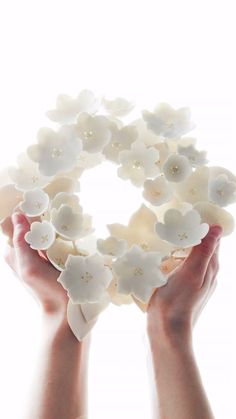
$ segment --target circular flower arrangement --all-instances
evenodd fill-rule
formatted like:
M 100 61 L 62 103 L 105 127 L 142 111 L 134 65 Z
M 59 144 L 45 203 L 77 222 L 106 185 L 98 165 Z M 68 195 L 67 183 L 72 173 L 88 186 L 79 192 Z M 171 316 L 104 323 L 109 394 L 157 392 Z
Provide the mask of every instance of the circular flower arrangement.
M 236 176 L 223 167 L 209 167 L 206 152 L 196 149 L 196 138 L 186 136 L 195 126 L 191 120 L 190 110 L 186 108 L 175 109 L 165 103 L 161 103 L 151 112 L 146 110 L 137 118 L 125 123 L 124 120 L 132 115 L 134 105 L 121 97 L 113 100 L 97 99 L 91 91 L 83 90 L 76 99 L 65 95 L 58 96 L 55 109 L 48 111 L 47 116 L 57 124 L 56 128 L 43 127 L 38 131 L 36 144 L 29 146 L 26 152 L 18 157 L 17 166 L 6 168 L 5 179 L 0 179 L 0 224 L 16 210 L 22 211 L 30 222 L 30 230 L 24 237 L 32 249 L 45 252 L 48 259 L 59 272 L 58 281 L 67 292 L 69 298 L 67 314 L 69 324 L 77 339 L 82 340 L 94 325 L 100 313 L 111 303 L 118 305 L 136 303 L 144 312 L 154 291 L 167 283 L 170 272 L 177 267 L 190 252 L 193 246 L 198 245 L 208 232 L 210 224 L 217 223 L 223 227 L 223 235 L 229 235 L 234 229 L 233 216 L 223 208 L 236 201 Z M 84 171 L 102 163 L 106 158 L 117 167 L 117 175 L 137 188 L 141 188 L 144 201 L 130 219 L 127 226 L 116 223 L 107 225 L 108 237 L 96 237 L 92 223 L 92 217 L 84 212 L 79 198 L 80 186 L 78 181 Z

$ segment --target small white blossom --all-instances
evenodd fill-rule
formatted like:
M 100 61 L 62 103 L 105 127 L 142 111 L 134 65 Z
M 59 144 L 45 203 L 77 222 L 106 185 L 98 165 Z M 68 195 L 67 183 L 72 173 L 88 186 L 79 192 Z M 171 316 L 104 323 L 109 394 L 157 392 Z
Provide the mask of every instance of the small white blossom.
M 127 295 L 119 293 L 117 290 L 118 285 L 117 280 L 114 276 L 107 290 L 111 299 L 111 301 L 114 305 L 118 306 L 125 305 L 129 305 L 133 303 L 133 300 L 131 295 Z
M 209 225 L 205 223 L 201 224 L 201 218 L 199 214 L 196 210 L 189 210 L 184 216 L 179 210 L 173 209 L 169 209 L 165 214 L 164 219 L 164 223 L 156 223 L 156 231 L 161 238 L 179 247 L 185 248 L 197 245 L 201 243 L 201 241 L 207 234 L 209 229 Z
M 69 255 L 70 254 L 74 255 L 78 255 L 79 253 L 73 243 L 67 240 L 62 240 L 61 238 L 57 238 L 47 251 L 46 253 L 48 258 L 54 267 L 60 271 L 64 270 L 66 261 Z
M 78 192 L 80 189 L 80 184 L 74 179 L 70 177 L 62 176 L 63 177 L 57 176 L 59 177 L 56 177 L 51 181 L 49 185 L 47 185 L 44 189 L 45 192 L 49 195 L 50 199 L 52 199 L 59 193 L 63 192 L 67 193 L 71 193 Z
M 170 201 L 163 204 L 157 207 L 157 206 L 150 205 L 150 209 L 155 213 L 159 222 L 163 222 L 165 213 L 168 211 L 166 210 L 173 208 L 179 210 L 183 215 L 191 209 L 193 208 L 192 204 L 182 201 L 175 197 L 173 197 Z
M 236 202 L 236 183 L 229 180 L 227 175 L 223 174 L 221 174 L 216 178 L 210 181 L 209 184 L 209 199 L 215 203 L 222 207 L 229 205 Z
M 183 201 L 193 204 L 200 201 L 208 201 L 208 190 L 209 172 L 209 168 L 205 166 L 201 166 L 196 168 L 196 170 L 190 174 L 190 175 L 184 182 L 176 184 L 175 193 L 178 198 Z
M 125 180 L 129 179 L 132 183 L 134 185 L 138 187 L 143 185 L 144 181 L 149 177 L 153 178 L 159 173 L 159 169 L 157 165 L 157 161 L 159 160 L 159 152 L 153 147 L 147 148 L 141 141 L 136 141 L 132 143 L 130 150 L 124 150 L 119 153 L 119 161 L 121 165 L 117 170 L 118 176 Z
M 29 190 L 24 192 L 23 197 L 23 201 L 20 205 L 20 209 L 28 216 L 32 217 L 41 215 L 42 214 L 48 209 L 49 201 L 49 197 L 43 190 L 39 189 L 32 189 L 34 190 Z
M 110 236 L 106 239 L 98 239 L 97 242 L 97 248 L 101 254 L 107 255 L 111 255 L 113 257 L 118 257 L 124 254 L 127 249 L 127 243 L 125 240 L 119 239 L 113 236 Z
M 87 153 L 89 152 L 82 150 L 77 160 L 78 167 L 82 168 L 83 170 L 93 168 L 100 164 L 105 160 L 105 156 L 100 152 L 96 153 Z
M 67 306 L 67 318 L 70 328 L 75 336 L 76 336 L 77 340 L 81 342 L 89 333 L 96 323 L 97 322 L 97 318 L 96 318 L 89 322 L 86 321 L 82 313 L 80 304 L 73 304 L 73 302 L 69 299 Z
M 88 302 L 93 303 L 98 302 L 104 294 L 112 279 L 112 274 L 109 268 L 104 266 L 103 258 L 97 254 L 95 254 L 86 257 L 70 255 L 69 256 L 65 264 L 65 270 L 62 272 L 57 280 L 67 291 L 67 293 L 71 300 L 75 304 L 80 304 Z
M 181 136 L 192 130 L 195 126 L 191 120 L 191 116 L 190 109 L 185 107 L 176 110 L 166 103 L 160 103 L 155 109 L 153 113 L 147 111 L 143 111 L 143 117 L 147 124 L 148 129 L 152 130 L 156 135 L 161 135 L 167 138 L 173 138 Z
M 74 122 L 79 113 L 83 112 L 87 112 L 91 114 L 95 113 L 98 109 L 99 105 L 99 102 L 91 91 L 85 89 L 81 91 L 79 95 L 75 99 L 69 96 L 64 94 L 60 94 L 57 98 L 56 103 L 56 109 L 50 110 L 45 114 L 53 121 L 61 123 L 70 123 Z
M 22 192 L 18 191 L 13 184 L 9 184 L 4 186 L 0 188 L 0 224 L 6 217 L 11 216 L 14 211 L 14 210 L 22 200 L 23 194 L 22 196 Z
M 188 159 L 184 156 L 183 156 L 176 154 L 171 154 L 164 163 L 163 166 L 163 172 L 167 180 L 171 182 L 182 182 L 191 174 L 192 170 L 192 168 L 190 164 Z
M 205 165 L 209 162 L 208 161 L 206 158 L 207 152 L 205 151 L 199 151 L 192 145 L 185 146 L 179 145 L 178 146 L 178 153 L 188 158 L 189 161 L 193 167 Z
M 174 193 L 173 188 L 170 183 L 166 180 L 164 176 L 161 175 L 159 176 L 153 180 L 148 179 L 144 182 L 144 186 L 143 197 L 152 204 L 157 206 L 165 203 L 172 199 Z
M 126 116 L 128 114 L 133 110 L 134 106 L 134 104 L 121 97 L 118 97 L 113 100 L 108 100 L 104 98 L 102 102 L 104 107 L 109 114 L 116 117 Z
M 82 149 L 82 142 L 78 139 L 74 129 L 69 126 L 64 126 L 57 132 L 56 132 L 49 128 L 41 128 L 38 132 L 37 139 L 39 143 L 28 147 L 27 152 L 30 159 L 38 163 L 40 173 L 45 176 L 52 176 L 64 171 L 72 170 L 76 165 L 78 156 Z
M 124 150 L 128 150 L 133 142 L 136 140 L 137 136 L 137 131 L 136 127 L 129 125 L 119 128 L 114 124 L 114 123 L 110 125 L 110 129 L 112 136 L 110 141 L 107 146 L 103 149 L 103 153 L 107 159 L 116 162 L 114 163 L 119 163 L 119 153 Z
M 160 287 L 166 284 L 166 280 L 160 270 L 161 256 L 159 252 L 146 252 L 138 246 L 134 245 L 126 254 L 115 261 L 112 266 L 117 278 L 118 286 L 118 292 L 129 295 L 134 295 L 136 298 L 145 303 L 150 299 L 154 288 Z
M 55 240 L 55 231 L 52 225 L 52 224 L 47 221 L 40 222 L 36 221 L 31 224 L 30 229 L 25 235 L 25 239 L 32 249 L 39 250 L 45 250 L 49 248 L 53 243 Z
M 70 193 L 64 192 L 60 192 L 52 199 L 50 207 L 52 209 L 54 208 L 59 209 L 61 205 L 66 205 L 72 208 L 74 211 L 79 212 L 83 212 L 83 210 L 79 203 L 79 199 L 78 195 Z
M 132 122 L 131 125 L 135 127 L 137 131 L 138 135 L 137 140 L 141 141 L 148 147 L 153 146 L 162 142 L 163 141 L 163 137 L 162 136 L 158 136 L 148 129 L 146 124 L 144 120 L 141 118 L 139 118 L 139 119 Z
M 220 224 L 223 229 L 223 236 L 229 235 L 233 232 L 235 223 L 233 217 L 229 212 L 215 204 L 208 202 L 204 201 L 206 202 L 199 202 L 194 205 L 194 209 L 197 210 L 201 217 L 202 221 L 209 224 L 209 225 L 214 224 Z
M 84 150 L 90 153 L 96 153 L 101 152 L 106 145 L 107 145 L 111 138 L 111 132 L 109 129 L 109 120 L 104 116 L 100 115 L 92 116 L 87 113 L 81 113 L 78 118 L 77 122 L 75 126 L 76 131 L 83 144 L 83 150 Z
M 67 205 L 62 204 L 59 209 L 53 208 L 51 211 L 51 221 L 55 229 L 59 235 L 63 238 L 74 241 L 80 237 L 83 231 L 83 214 L 80 212 L 75 212 L 72 208 Z
M 173 153 L 177 153 L 178 151 L 178 146 L 183 147 L 195 146 L 197 141 L 198 140 L 194 137 L 177 137 L 179 138 L 167 139 L 165 141 L 168 146 L 170 152 Z
M 92 320 L 96 319 L 99 315 L 102 312 L 108 307 L 111 301 L 111 299 L 108 293 L 106 292 L 105 292 L 99 301 L 94 303 L 85 303 L 81 304 L 81 310 L 86 321 L 89 322 Z

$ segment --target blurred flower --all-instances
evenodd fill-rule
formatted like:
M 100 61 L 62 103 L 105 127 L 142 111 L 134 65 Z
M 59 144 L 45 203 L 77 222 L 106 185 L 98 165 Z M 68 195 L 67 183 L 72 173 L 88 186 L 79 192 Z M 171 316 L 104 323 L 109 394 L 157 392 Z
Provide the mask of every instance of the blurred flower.
M 9 184 L 4 186 L 0 188 L 0 204 L 1 202 L 0 209 L 0 224 L 6 217 L 11 216 L 14 211 L 14 210 L 22 200 L 23 197 L 22 192 L 18 191 L 13 184 Z
M 108 100 L 104 98 L 102 102 L 104 107 L 109 114 L 116 117 L 126 116 L 128 114 L 133 110 L 134 106 L 134 104 L 123 98 L 119 97 L 118 97 L 113 100 Z
M 208 202 L 199 202 L 194 205 L 194 209 L 197 210 L 201 217 L 202 221 L 209 224 L 209 225 L 214 224 L 220 224 L 223 229 L 223 237 L 232 233 L 234 229 L 234 224 L 235 224 L 233 216 L 227 211 L 224 209 L 212 203 Z
M 111 236 L 110 236 L 106 239 L 98 239 L 97 242 L 97 248 L 101 254 L 108 255 L 112 255 L 110 256 L 117 257 L 123 255 L 127 248 L 127 242 L 124 240 Z
M 79 255 L 79 253 L 75 246 L 74 247 L 73 243 L 67 240 L 62 240 L 61 238 L 57 238 L 47 251 L 46 253 L 48 258 L 54 267 L 60 271 L 64 270 L 65 268 L 65 264 L 69 254 L 75 255 Z
M 39 250 L 45 250 L 49 248 L 53 243 L 55 240 L 55 231 L 52 225 L 52 224 L 47 221 L 40 222 L 36 221 L 31 224 L 30 229 L 25 235 L 25 239 L 32 249 Z
M 63 204 L 58 209 L 54 208 L 51 211 L 51 221 L 55 229 L 59 235 L 63 238 L 74 241 L 80 237 L 84 234 L 84 215 L 80 212 L 74 211 L 70 206 Z
M 49 201 L 49 197 L 43 190 L 39 189 L 32 189 L 34 190 L 29 190 L 24 192 L 23 196 L 23 200 L 21 204 L 20 203 L 20 208 L 26 215 L 31 217 L 38 216 L 42 214 L 48 209 Z
M 199 151 L 192 145 L 185 146 L 179 145 L 178 146 L 178 153 L 188 158 L 189 161 L 193 167 L 200 166 L 204 165 L 208 163 L 208 161 L 206 158 L 207 152 L 205 151 Z
M 60 192 L 52 199 L 50 207 L 52 209 L 54 208 L 59 209 L 61 205 L 66 205 L 73 209 L 74 211 L 79 212 L 83 212 L 83 210 L 79 203 L 79 198 L 77 195 L 70 193 L 64 192 Z
M 83 150 L 84 150 L 90 153 L 96 153 L 101 152 L 106 145 L 107 145 L 111 138 L 111 133 L 109 129 L 109 120 L 104 116 L 100 115 L 96 116 L 92 116 L 85 112 L 79 115 L 77 122 L 75 126 L 76 131 L 83 144 Z
M 164 163 L 163 166 L 163 172 L 167 180 L 171 182 L 182 182 L 191 174 L 192 170 L 192 168 L 190 164 L 188 159 L 184 156 L 183 156 L 176 154 L 171 154 Z
M 139 119 L 132 122 L 131 123 L 130 125 L 135 127 L 137 131 L 138 135 L 137 140 L 141 141 L 142 142 L 148 147 L 153 146 L 162 142 L 163 138 L 162 136 L 158 136 L 148 129 L 146 124 L 144 120 L 141 118 L 139 118 Z
M 65 192 L 66 193 L 71 193 L 78 192 L 80 189 L 80 185 L 78 181 L 70 177 L 64 176 L 58 176 L 53 179 L 44 189 L 45 192 L 49 195 L 50 199 L 52 199 L 59 193 Z
M 173 197 L 173 193 L 174 193 L 173 189 L 169 182 L 167 182 L 167 181 L 163 175 L 161 175 L 152 180 L 148 179 L 144 182 L 144 186 L 143 197 L 148 201 L 154 205 L 158 205 L 157 206 L 169 201 Z
M 176 184 L 175 194 L 179 199 L 189 203 L 193 204 L 199 201 L 204 201 L 208 200 L 208 189 L 209 171 L 208 167 L 203 166 L 197 168 L 184 182 Z
M 88 169 L 93 168 L 102 163 L 105 159 L 104 155 L 100 152 L 96 153 L 90 153 L 86 151 L 82 150 L 77 160 L 78 167 L 84 169 Z
M 62 272 L 57 280 L 67 291 L 67 293 L 71 300 L 75 304 L 80 304 L 88 302 L 94 303 L 99 301 L 104 294 L 112 279 L 112 274 L 109 268 L 104 266 L 103 258 L 97 254 L 95 254 L 86 257 L 69 255 L 65 264 L 65 270 Z
M 164 223 L 156 223 L 156 230 L 159 235 L 162 239 L 167 241 L 175 245 L 180 247 L 185 248 L 197 245 L 201 243 L 201 241 L 207 234 L 209 229 L 209 225 L 205 223 L 201 224 L 201 218 L 199 214 L 196 210 L 189 210 L 184 216 L 179 210 L 173 209 L 169 209 L 165 214 L 164 219 Z
M 228 176 L 224 174 L 221 174 L 216 178 L 210 181 L 209 184 L 209 199 L 220 206 L 223 207 L 236 202 L 236 183 L 231 181 L 229 181 Z
M 119 128 L 113 123 L 114 124 L 110 124 L 110 129 L 112 136 L 110 141 L 107 146 L 103 149 L 103 153 L 107 159 L 113 161 L 117 163 L 119 163 L 119 155 L 120 151 L 126 150 L 130 148 L 131 144 L 136 140 L 137 136 L 137 130 L 135 126 L 128 125 L 123 127 Z

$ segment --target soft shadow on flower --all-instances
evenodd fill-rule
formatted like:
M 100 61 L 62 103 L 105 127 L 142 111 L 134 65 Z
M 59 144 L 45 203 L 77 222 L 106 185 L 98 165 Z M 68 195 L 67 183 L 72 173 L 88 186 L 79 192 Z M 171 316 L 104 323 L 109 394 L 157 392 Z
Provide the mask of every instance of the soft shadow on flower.
M 196 209 L 200 215 L 203 222 L 210 224 L 218 224 L 222 227 L 223 231 L 223 236 L 226 236 L 232 233 L 234 229 L 235 222 L 233 217 L 229 212 L 213 203 L 207 202 L 199 202 L 194 205 L 194 209 Z
M 23 200 L 21 204 L 20 203 L 20 208 L 26 215 L 31 217 L 38 216 L 42 214 L 46 211 L 47 211 L 49 204 L 49 197 L 43 190 L 39 189 L 32 189 L 34 190 L 25 191 L 23 195 Z
M 163 141 L 163 137 L 157 135 L 147 128 L 147 126 L 145 122 L 142 118 L 140 118 L 136 120 L 132 122 L 131 121 L 131 125 L 135 127 L 137 131 L 138 137 L 137 135 L 137 140 L 141 141 L 142 142 L 148 147 L 153 146 L 162 142 Z
M 210 181 L 209 184 L 209 199 L 220 206 L 223 207 L 227 206 L 236 202 L 236 183 L 229 180 L 227 175 L 223 174 L 222 174 L 217 177 L 217 178 Z
M 124 240 L 111 236 L 107 237 L 109 238 L 103 239 L 98 239 L 97 242 L 97 248 L 101 254 L 108 255 L 109 255 L 113 257 L 118 257 L 124 254 L 127 249 L 127 242 Z
M 195 167 L 205 165 L 209 162 L 208 161 L 206 158 L 207 152 L 205 151 L 199 151 L 192 145 L 186 146 L 178 145 L 178 152 L 179 154 L 184 156 L 187 157 L 192 166 Z
M 173 198 L 174 191 L 170 183 L 168 182 L 167 181 L 163 175 L 161 175 L 154 179 L 155 180 L 148 179 L 144 182 L 144 186 L 143 197 L 152 204 L 158 206 L 163 204 L 169 201 Z
M 129 295 L 134 295 L 136 298 L 145 303 L 149 300 L 153 292 L 153 289 L 163 286 L 167 282 L 160 270 L 161 256 L 160 252 L 146 252 L 139 247 L 140 246 L 133 245 L 131 249 L 123 256 L 119 258 L 112 264 L 113 270 L 117 279 L 118 287 L 117 285 L 118 292 Z
M 177 183 L 182 182 L 188 178 L 192 172 L 192 167 L 188 159 L 184 156 L 179 155 L 174 153 L 174 154 L 169 155 L 163 165 L 163 172 L 167 180 L 171 182 L 175 182 Z
M 78 195 L 70 193 L 64 192 L 59 192 L 52 200 L 51 202 L 50 209 L 57 208 L 55 209 L 59 209 L 61 205 L 66 205 L 70 207 L 75 211 L 79 212 L 83 212 L 83 210 L 79 203 L 79 199 Z
M 80 305 L 81 309 L 81 310 L 86 321 L 89 322 L 97 318 L 109 305 L 111 301 L 111 299 L 110 295 L 106 292 L 105 292 L 99 301 L 94 303 L 84 303 Z
M 62 204 L 59 209 L 53 208 L 51 211 L 51 221 L 57 233 L 63 238 L 74 241 L 80 237 L 84 235 L 85 224 L 84 217 L 83 213 L 75 211 L 70 206 Z M 87 218 L 86 221 L 87 223 Z
M 77 160 L 78 167 L 82 169 L 82 170 L 89 169 L 93 168 L 100 164 L 105 160 L 105 156 L 100 152 L 96 153 L 87 153 L 89 152 L 82 150 Z
M 110 101 L 109 99 L 103 98 L 102 104 L 106 110 L 111 116 L 118 117 L 126 116 L 128 114 L 133 110 L 134 106 L 135 105 L 124 98 L 118 97 Z
M 157 161 L 159 160 L 159 152 L 153 147 L 147 148 L 141 141 L 136 141 L 131 144 L 131 149 L 122 151 L 119 154 L 119 161 L 121 165 L 117 170 L 118 176 L 125 180 L 131 180 L 132 184 L 138 187 L 143 185 L 143 184 L 147 177 L 152 178 L 159 174 L 159 169 L 157 165 Z
M 196 210 L 190 210 L 184 215 L 179 211 L 175 209 L 169 209 L 165 214 L 164 219 L 164 223 L 156 223 L 156 230 L 159 235 L 162 239 L 167 241 L 177 246 L 182 248 L 186 248 L 194 246 L 200 244 L 202 239 L 205 237 L 209 230 L 209 225 L 205 223 L 201 223 L 201 218 L 199 214 Z
M 31 224 L 30 229 L 25 235 L 25 239 L 32 249 L 37 250 L 46 250 L 52 245 L 55 240 L 55 231 L 52 225 L 52 224 L 47 221 L 44 221 L 40 222 L 36 221 Z
M 200 201 L 208 201 L 208 191 L 209 171 L 208 167 L 203 166 L 197 168 L 185 181 L 180 183 L 176 185 L 175 193 L 178 198 L 186 202 L 193 204 Z
M 75 255 L 79 255 L 79 251 L 77 249 L 73 244 L 73 243 L 67 240 L 64 240 L 58 237 L 50 247 L 47 251 L 46 254 L 48 258 L 54 267 L 60 271 L 64 270 L 65 268 L 65 264 L 67 259 L 70 254 Z M 88 254 L 84 254 L 85 257 Z
M 131 144 L 137 139 L 137 131 L 136 127 L 129 125 L 122 127 L 121 128 L 117 127 L 115 123 L 111 123 L 109 129 L 110 127 L 111 135 L 111 139 L 107 146 L 103 149 L 103 153 L 107 159 L 112 161 L 116 163 L 119 163 L 119 154 L 121 151 L 130 149 Z
M 77 120 L 75 127 L 78 136 L 81 140 L 83 144 L 83 150 L 84 150 L 90 153 L 96 153 L 101 152 L 106 145 L 107 145 L 111 138 L 111 132 L 109 128 L 109 120 L 104 116 L 100 115 L 92 116 L 85 112 L 80 114 Z
M 71 193 L 78 192 L 80 189 L 80 185 L 78 181 L 70 177 L 63 176 L 61 177 L 55 177 L 55 179 L 48 185 L 44 188 L 44 191 L 49 195 L 50 199 L 52 199 L 59 193 L 63 193 L 61 192 L 67 193 Z
M 103 258 L 97 254 L 95 254 L 86 257 L 69 255 L 65 265 L 65 270 L 62 272 L 57 280 L 67 291 L 67 293 L 71 300 L 75 304 L 80 304 L 88 302 L 94 303 L 99 301 L 104 294 L 112 279 L 112 274 L 109 268 L 104 265 Z

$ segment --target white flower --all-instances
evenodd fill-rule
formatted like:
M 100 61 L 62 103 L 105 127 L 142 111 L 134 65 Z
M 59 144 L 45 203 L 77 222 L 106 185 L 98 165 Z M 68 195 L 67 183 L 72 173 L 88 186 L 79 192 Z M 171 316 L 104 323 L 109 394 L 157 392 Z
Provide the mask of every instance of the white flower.
M 127 248 L 127 242 L 124 240 L 119 239 L 113 236 L 110 236 L 106 239 L 98 239 L 97 242 L 97 248 L 101 254 L 108 255 L 110 255 L 114 257 L 118 257 L 124 254 Z
M 236 202 L 236 183 L 229 180 L 227 175 L 223 174 L 222 174 L 217 177 L 217 178 L 210 181 L 209 184 L 209 199 L 220 206 L 223 207 Z
M 39 189 L 32 189 L 34 190 L 29 190 L 24 192 L 23 197 L 23 201 L 20 205 L 20 209 L 28 216 L 32 217 L 41 215 L 42 214 L 48 209 L 49 201 L 49 197 L 43 190 Z
M 55 231 L 52 225 L 52 224 L 47 221 L 40 222 L 36 221 L 31 224 L 30 229 L 25 235 L 25 239 L 32 249 L 39 250 L 45 250 L 49 248 L 53 243 L 55 240 Z
M 163 172 L 167 180 L 171 182 L 182 182 L 191 174 L 192 170 L 192 168 L 190 164 L 188 159 L 184 156 L 183 156 L 176 154 L 171 154 L 164 163 L 163 166 Z
M 210 181 L 218 177 L 218 176 L 223 174 L 227 176 L 229 181 L 236 182 L 236 177 L 232 172 L 225 168 L 217 166 L 211 166 L 213 167 L 209 167 L 209 179 Z
M 206 158 L 207 152 L 205 151 L 199 151 L 192 145 L 185 146 L 179 145 L 178 146 L 178 152 L 179 154 L 184 156 L 187 157 L 193 167 L 204 165 L 208 163 L 208 161 Z
M 173 196 L 173 189 L 169 182 L 167 182 L 164 176 L 161 175 L 159 176 L 153 180 L 148 179 L 144 182 L 144 186 L 143 197 L 148 201 L 154 205 L 160 205 L 169 201 Z
M 134 121 L 130 124 L 132 125 L 137 129 L 138 135 L 137 140 L 141 141 L 148 147 L 153 146 L 162 142 L 163 138 L 162 136 L 158 136 L 148 129 L 146 124 L 145 121 L 141 118 L 139 119 Z
M 59 193 L 63 192 L 68 193 L 72 193 L 77 192 L 81 189 L 80 188 L 79 182 L 78 182 L 74 179 L 70 177 L 64 176 L 55 177 L 51 182 L 51 183 L 44 188 L 44 191 L 49 195 L 50 199 L 52 199 Z
M 80 237 L 83 230 L 83 214 L 80 212 L 75 212 L 72 208 L 67 205 L 62 204 L 59 209 L 53 208 L 51 211 L 51 221 L 55 229 L 60 236 L 66 239 L 73 241 Z
M 136 140 L 137 136 L 137 130 L 135 126 L 128 125 L 120 128 L 118 128 L 114 123 L 110 125 L 110 129 L 112 136 L 110 141 L 108 145 L 103 149 L 103 153 L 109 161 L 110 160 L 119 163 L 119 154 L 121 151 L 129 149 L 132 143 Z
M 102 102 L 104 107 L 109 114 L 116 117 L 119 116 L 119 117 L 124 116 L 125 116 L 130 113 L 133 109 L 134 108 L 134 104 L 121 97 L 118 97 L 113 100 L 108 100 L 104 98 Z
M 100 313 L 104 311 L 107 308 L 111 301 L 111 299 L 108 293 L 106 291 L 99 301 L 94 303 L 85 303 L 81 304 L 81 310 L 86 321 L 89 322 L 92 320 L 96 319 Z
M 159 252 L 146 252 L 138 246 L 134 245 L 126 254 L 115 261 L 112 266 L 118 281 L 118 292 L 129 295 L 134 295 L 136 298 L 145 303 L 150 299 L 154 288 L 160 287 L 166 284 L 166 280 L 160 270 L 161 256 Z
M 66 205 L 70 207 L 75 211 L 78 212 L 83 212 L 83 210 L 79 203 L 79 196 L 71 193 L 64 192 L 60 192 L 52 199 L 50 207 L 52 209 L 54 208 L 59 209 L 61 205 Z
M 109 268 L 104 266 L 103 258 L 97 254 L 95 254 L 86 257 L 70 255 L 69 256 L 65 264 L 65 270 L 62 272 L 57 280 L 67 291 L 68 295 L 74 304 L 80 304 L 88 302 L 94 303 L 99 301 L 104 294 L 112 279 L 112 274 Z
M 48 258 L 54 267 L 60 271 L 64 270 L 66 261 L 69 255 L 70 254 L 74 255 L 78 255 L 79 253 L 75 246 L 74 246 L 72 242 L 63 240 L 61 238 L 57 238 L 47 251 L 46 253 Z
M 81 310 L 81 306 L 78 304 L 73 304 L 71 300 L 69 299 L 67 306 L 67 317 L 68 323 L 73 333 L 79 341 L 82 341 L 84 337 L 86 337 L 97 322 L 97 318 L 96 318 L 89 322 L 86 321 L 83 315 Z
M 11 179 L 15 184 L 16 189 L 23 191 L 31 190 L 35 188 L 42 188 L 50 183 L 51 177 L 44 176 L 39 172 L 38 165 L 30 159 L 26 153 L 23 153 L 18 156 L 17 161 L 18 167 L 9 167 L 8 172 Z
M 159 235 L 162 239 L 167 241 L 175 245 L 180 247 L 185 248 L 197 245 L 201 243 L 201 241 L 207 234 L 209 229 L 209 225 L 205 223 L 201 224 L 201 218 L 199 214 L 196 210 L 189 210 L 184 216 L 179 210 L 173 209 L 169 209 L 165 214 L 164 219 L 164 223 L 156 223 L 156 230 Z
M 192 123 L 190 109 L 185 107 L 176 110 L 166 103 L 160 103 L 155 109 L 153 113 L 147 111 L 143 111 L 143 117 L 147 124 L 147 127 L 151 130 L 157 135 L 161 135 L 167 138 L 173 138 L 181 136 L 192 130 L 196 126 Z
M 94 113 L 98 110 L 99 102 L 91 91 L 85 89 L 81 91 L 79 95 L 75 98 L 71 98 L 70 96 L 64 94 L 60 94 L 57 98 L 56 103 L 56 109 L 48 111 L 46 114 L 52 121 L 63 123 L 74 122 L 79 113 L 83 112 Z
M 152 211 L 143 204 L 142 204 L 138 210 L 131 217 L 127 226 L 117 223 L 112 224 L 108 224 L 107 227 L 111 235 L 116 237 L 127 241 L 129 249 L 133 244 L 140 246 L 143 250 L 148 251 L 158 251 L 164 254 L 164 255 L 170 253 L 173 247 L 166 243 L 161 240 L 155 232 L 155 225 L 157 221 L 157 218 L 154 212 Z
M 234 224 L 235 224 L 233 216 L 227 211 L 224 209 L 216 205 L 209 202 L 199 202 L 194 205 L 194 209 L 197 210 L 201 217 L 202 221 L 208 223 L 209 225 L 214 224 L 220 224 L 223 229 L 223 237 L 232 233 L 234 229 Z
M 118 176 L 125 180 L 130 179 L 133 185 L 137 186 L 142 186 L 146 178 L 150 177 L 154 177 L 159 173 L 159 169 L 157 165 L 157 161 L 159 160 L 159 152 L 153 147 L 147 148 L 141 141 L 136 141 L 132 143 L 130 150 L 124 150 L 119 153 L 119 161 L 121 165 L 117 170 Z
M 173 208 L 179 210 L 183 215 L 191 209 L 193 208 L 192 204 L 182 201 L 175 197 L 173 197 L 170 201 L 157 207 L 152 205 L 151 203 L 150 208 L 154 213 L 155 213 L 159 222 L 163 222 L 164 218 L 164 216 L 167 210 Z
M 159 158 L 156 162 L 156 164 L 159 168 L 161 172 L 163 169 L 163 165 L 169 156 L 170 155 L 170 151 L 168 146 L 167 146 L 166 142 L 161 142 L 154 145 L 154 148 L 158 150 L 159 154 Z
M 124 305 L 129 305 L 133 303 L 133 300 L 131 295 L 127 295 L 119 293 L 117 290 L 118 285 L 117 280 L 114 276 L 107 290 L 111 299 L 111 302 L 115 305 L 119 306 Z
M 81 152 L 77 160 L 77 163 L 80 168 L 84 169 L 88 169 L 93 168 L 102 163 L 105 159 L 104 155 L 101 152 L 92 154 L 87 152 L 88 151 L 81 151 Z
M 108 143 L 111 137 L 111 133 L 109 129 L 109 120 L 104 116 L 100 115 L 96 116 L 92 116 L 87 113 L 81 113 L 78 118 L 77 122 L 75 126 L 76 131 L 83 144 L 83 150 L 84 150 L 90 153 L 96 153 L 101 152 Z
M 199 201 L 204 201 L 208 200 L 208 188 L 209 172 L 209 168 L 205 166 L 200 166 L 202 167 L 197 167 L 195 171 L 183 182 L 176 185 L 175 193 L 178 198 L 186 202 L 193 204 Z
M 27 152 L 30 159 L 38 163 L 40 173 L 45 176 L 52 176 L 64 171 L 72 170 L 76 165 L 79 154 L 82 149 L 82 143 L 77 137 L 75 130 L 69 126 L 64 126 L 57 132 L 56 132 L 49 128 L 41 128 L 38 132 L 37 139 L 39 143 L 28 147 Z
M 20 191 L 16 190 L 15 186 L 13 184 L 9 184 L 4 186 L 0 188 L 0 204 L 1 202 L 0 209 L 0 224 L 6 217 L 11 216 L 17 206 L 22 200 L 22 194 Z
M 178 149 L 178 146 L 185 147 L 189 147 L 190 145 L 195 146 L 197 141 L 198 140 L 194 137 L 179 137 L 181 138 L 166 139 L 166 141 L 165 141 L 168 146 L 170 152 L 173 153 L 177 153 Z

